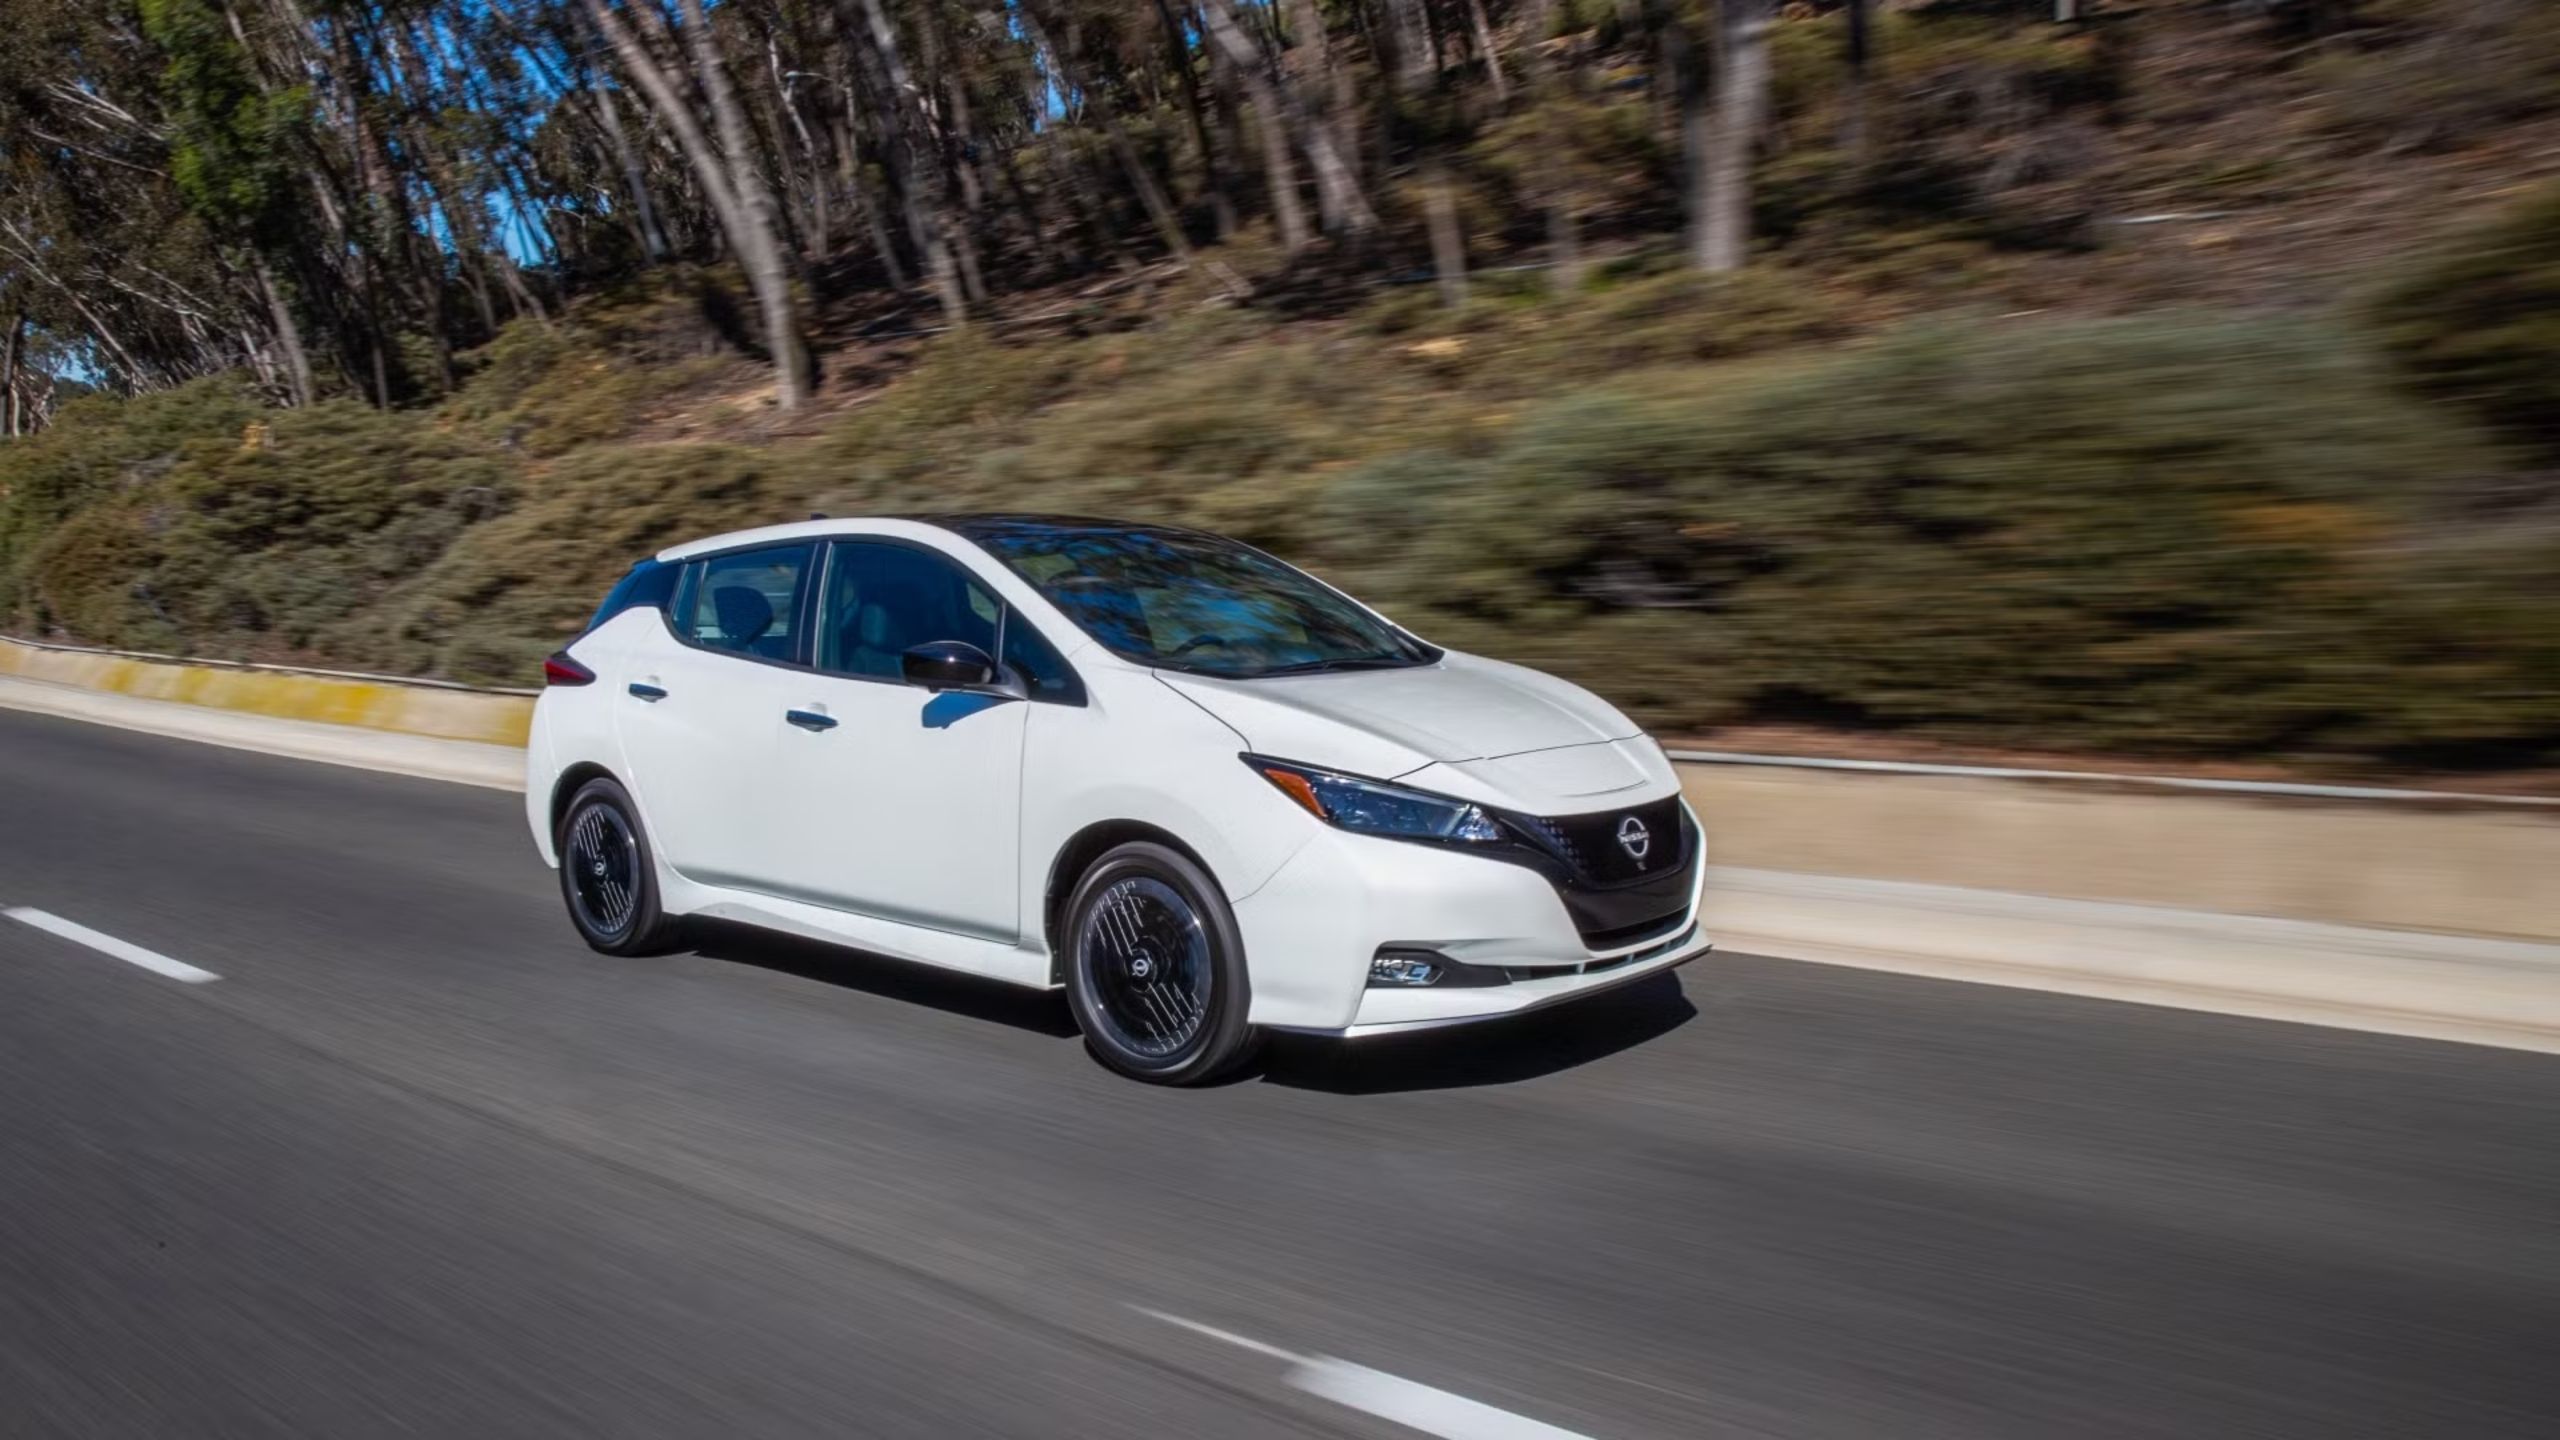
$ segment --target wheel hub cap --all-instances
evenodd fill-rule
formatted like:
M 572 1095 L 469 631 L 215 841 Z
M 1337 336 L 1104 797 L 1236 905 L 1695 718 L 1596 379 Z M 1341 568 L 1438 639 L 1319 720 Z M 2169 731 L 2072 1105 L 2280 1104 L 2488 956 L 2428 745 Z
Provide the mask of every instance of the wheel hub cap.
M 567 830 L 565 866 L 572 878 L 571 901 L 584 925 L 601 936 L 617 937 L 630 926 L 639 911 L 638 841 L 628 822 L 613 806 L 597 803 L 578 813 Z
M 1205 1028 L 1214 979 L 1214 964 L 1204 923 L 1187 898 L 1170 884 L 1150 876 L 1136 876 L 1114 883 L 1086 913 L 1078 938 L 1078 959 L 1091 983 L 1099 1019 L 1110 1031 L 1110 1040 L 1140 1055 L 1162 1059 L 1192 1046 Z

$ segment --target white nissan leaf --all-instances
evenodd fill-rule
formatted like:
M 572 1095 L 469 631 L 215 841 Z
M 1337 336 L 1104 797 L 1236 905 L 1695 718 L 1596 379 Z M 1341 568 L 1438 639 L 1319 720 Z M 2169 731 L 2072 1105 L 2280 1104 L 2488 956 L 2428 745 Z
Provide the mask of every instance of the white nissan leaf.
M 528 746 L 528 820 L 582 937 L 613 955 L 665 949 L 686 916 L 742 922 L 1028 986 L 1062 987 L 1094 1055 L 1151 1082 L 1197 1083 L 1235 1064 L 1265 1030 L 1360 1036 L 1507 1016 L 1664 971 L 1709 949 L 1696 923 L 1706 844 L 1664 752 L 1606 702 L 1541 672 L 1436 648 L 1307 574 L 1249 546 L 1186 529 L 1042 516 L 969 515 L 918 519 L 812 520 L 682 544 L 634 565 L 577 640 L 549 660 Z

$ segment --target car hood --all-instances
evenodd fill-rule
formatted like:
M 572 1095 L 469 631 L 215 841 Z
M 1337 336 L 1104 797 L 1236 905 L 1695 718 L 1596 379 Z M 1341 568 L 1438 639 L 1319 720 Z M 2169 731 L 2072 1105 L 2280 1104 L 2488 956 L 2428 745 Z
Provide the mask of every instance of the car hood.
M 1242 735 L 1253 752 L 1390 780 L 1432 764 L 1461 764 L 1636 738 L 1640 730 L 1606 702 L 1567 682 L 1520 666 L 1449 652 L 1436 664 L 1395 670 L 1354 671 L 1236 680 L 1161 670 L 1161 679 Z

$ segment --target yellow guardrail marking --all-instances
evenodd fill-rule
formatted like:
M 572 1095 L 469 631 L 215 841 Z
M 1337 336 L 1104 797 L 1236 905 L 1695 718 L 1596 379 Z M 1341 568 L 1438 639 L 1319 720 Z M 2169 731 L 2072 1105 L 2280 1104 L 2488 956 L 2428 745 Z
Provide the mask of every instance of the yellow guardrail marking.
M 532 715 L 533 698 L 308 675 L 242 670 L 50 650 L 0 639 L 0 674 L 134 697 L 252 713 L 273 717 L 518 747 L 525 745 Z

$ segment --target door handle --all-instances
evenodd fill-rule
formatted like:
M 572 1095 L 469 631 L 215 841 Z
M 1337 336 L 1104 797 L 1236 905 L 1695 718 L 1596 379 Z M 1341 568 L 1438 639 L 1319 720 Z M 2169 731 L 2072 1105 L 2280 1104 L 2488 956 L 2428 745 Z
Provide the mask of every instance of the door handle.
M 668 691 L 656 685 L 634 682 L 626 686 L 629 694 L 645 701 L 654 702 L 667 698 Z
M 808 710 L 794 709 L 786 712 L 786 720 L 792 725 L 814 732 L 822 732 L 836 727 L 839 723 L 834 717 Z

